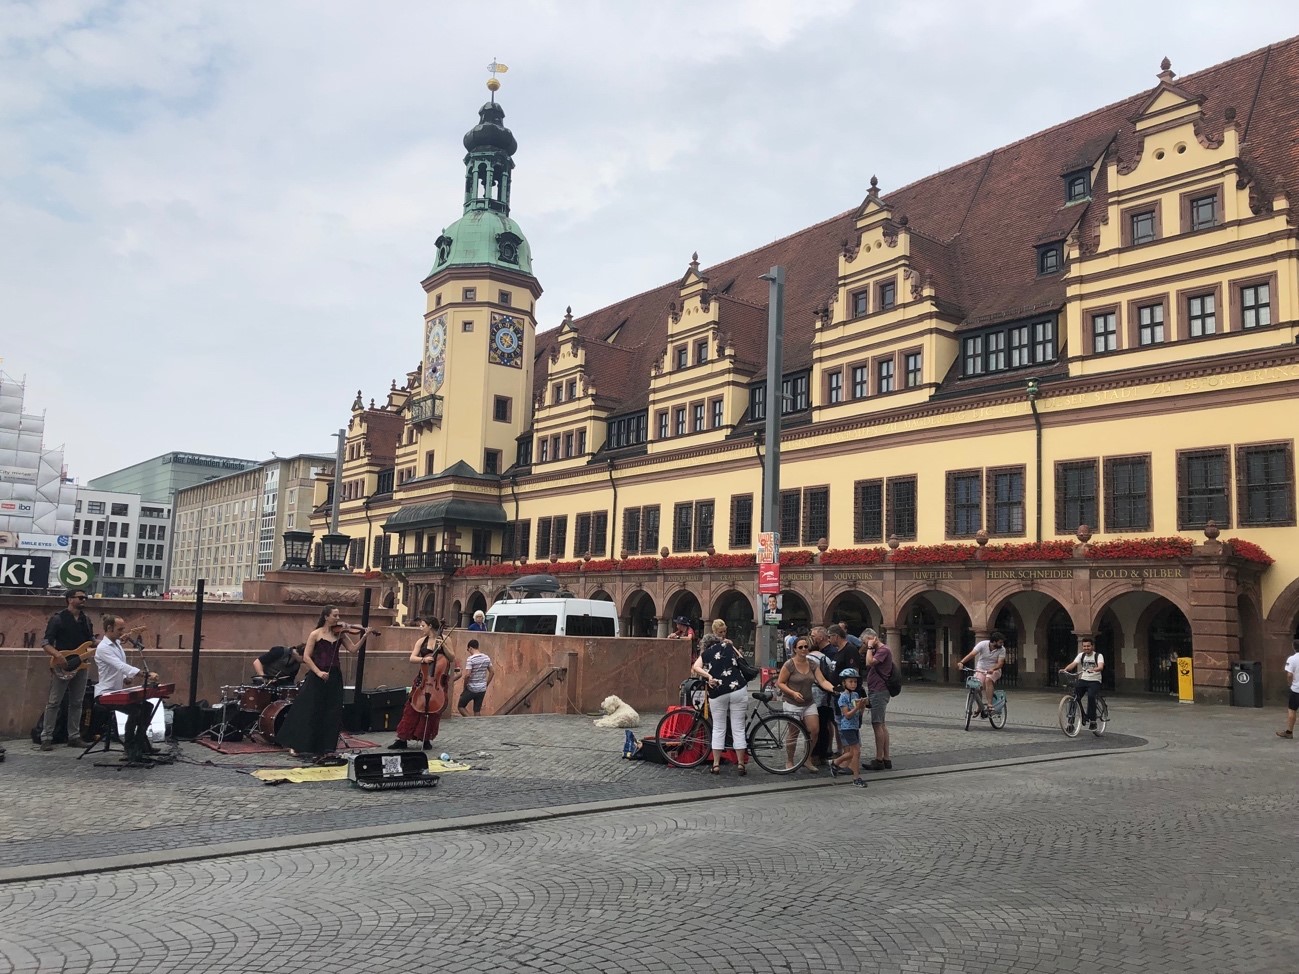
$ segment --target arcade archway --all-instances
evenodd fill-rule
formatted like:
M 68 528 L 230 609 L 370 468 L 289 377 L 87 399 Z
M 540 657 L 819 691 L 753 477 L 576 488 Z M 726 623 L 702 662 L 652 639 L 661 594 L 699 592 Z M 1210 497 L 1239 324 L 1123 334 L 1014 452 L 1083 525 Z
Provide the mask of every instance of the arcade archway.
M 637 590 L 628 597 L 623 607 L 623 631 L 625 635 L 639 637 L 654 637 L 658 635 L 657 628 L 658 619 L 654 600 L 645 590 Z

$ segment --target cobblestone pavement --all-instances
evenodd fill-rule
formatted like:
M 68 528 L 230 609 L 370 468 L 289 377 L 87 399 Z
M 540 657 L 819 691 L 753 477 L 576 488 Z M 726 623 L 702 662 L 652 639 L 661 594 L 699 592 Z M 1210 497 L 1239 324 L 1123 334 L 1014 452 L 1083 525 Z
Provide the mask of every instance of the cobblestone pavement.
M 866 791 L 844 784 L 771 794 L 734 794 L 714 800 L 184 863 L 0 886 L 0 972 L 155 972 L 456 972 L 879 971 L 894 974 L 1053 974 L 1057 972 L 1274 972 L 1294 969 L 1299 933 L 1290 912 L 1297 889 L 1290 850 L 1299 827 L 1296 744 L 1273 737 L 1278 713 L 1116 702 L 1115 726 L 1167 744 L 1098 757 L 907 778 L 876 776 Z M 952 723 L 944 697 L 912 692 L 898 709 L 898 746 Z M 1012 714 L 1047 731 L 1053 700 L 1021 693 L 1012 699 Z M 985 729 L 967 738 L 1011 739 Z
M 594 728 L 586 716 L 541 715 L 447 721 L 433 754 L 445 749 L 478 770 L 443 775 L 437 789 L 367 793 L 342 782 L 268 786 L 246 773 L 254 768 L 298 766 L 284 754 L 224 756 L 196 744 L 181 744 L 183 764 L 140 770 L 95 768 L 90 755 L 78 762 L 76 750 L 63 748 L 43 754 L 22 741 L 9 744 L 9 760 L 0 770 L 10 787 L 0 808 L 0 868 L 368 826 L 380 826 L 597 801 L 643 797 L 688 790 L 714 791 L 744 785 L 787 785 L 791 779 L 756 772 L 743 779 L 620 759 L 623 731 Z M 1067 741 L 1052 722 L 1021 718 L 1014 700 L 1008 727 L 998 732 L 985 723 L 965 733 L 955 691 L 909 693 L 895 715 L 895 767 L 900 771 L 1141 744 L 1131 736 L 1115 734 Z M 638 735 L 652 734 L 659 715 L 646 715 Z M 368 738 L 386 744 L 391 734 L 369 734 Z M 797 780 L 829 778 L 798 773 Z

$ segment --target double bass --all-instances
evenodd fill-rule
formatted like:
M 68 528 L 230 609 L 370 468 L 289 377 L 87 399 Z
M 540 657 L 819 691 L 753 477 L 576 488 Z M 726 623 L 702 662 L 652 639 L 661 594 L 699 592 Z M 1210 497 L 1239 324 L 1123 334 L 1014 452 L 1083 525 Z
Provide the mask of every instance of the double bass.
M 431 634 L 425 638 L 425 644 L 419 653 L 426 661 L 420 664 L 419 671 L 413 684 L 409 701 L 413 710 L 420 714 L 440 714 L 444 709 L 448 700 L 451 660 L 445 649 L 446 640 L 455 628 L 445 629 L 439 624 L 436 644 L 431 651 L 428 647 L 428 641 L 435 637 Z

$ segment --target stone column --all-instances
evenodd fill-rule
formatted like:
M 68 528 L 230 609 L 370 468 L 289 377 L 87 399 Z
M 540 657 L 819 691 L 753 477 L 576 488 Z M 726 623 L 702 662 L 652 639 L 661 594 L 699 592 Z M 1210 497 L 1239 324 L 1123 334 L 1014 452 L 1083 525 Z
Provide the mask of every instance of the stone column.
M 1197 702 L 1230 704 L 1230 665 L 1240 659 L 1240 622 L 1236 596 L 1237 584 L 1235 569 L 1219 563 L 1197 565 L 1191 569 L 1188 588 L 1190 597 L 1190 623 L 1192 638 L 1195 693 Z

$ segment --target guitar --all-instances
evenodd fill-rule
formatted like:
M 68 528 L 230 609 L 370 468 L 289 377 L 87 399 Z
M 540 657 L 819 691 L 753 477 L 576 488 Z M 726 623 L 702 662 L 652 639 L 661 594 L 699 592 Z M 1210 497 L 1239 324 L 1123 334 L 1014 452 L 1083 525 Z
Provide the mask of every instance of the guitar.
M 95 654 L 97 645 L 97 641 L 87 641 L 75 649 L 68 651 L 58 651 L 58 655 L 49 657 L 51 670 L 54 676 L 61 680 L 70 680 L 88 667 Z M 73 668 L 69 668 L 75 659 L 80 664 Z

